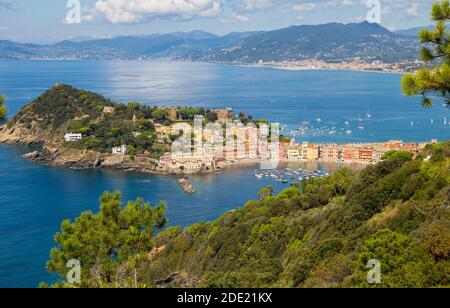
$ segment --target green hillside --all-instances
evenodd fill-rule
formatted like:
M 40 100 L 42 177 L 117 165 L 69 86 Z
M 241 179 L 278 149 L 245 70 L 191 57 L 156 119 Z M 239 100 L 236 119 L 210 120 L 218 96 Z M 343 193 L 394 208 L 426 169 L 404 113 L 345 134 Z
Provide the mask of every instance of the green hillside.
M 390 153 L 383 162 L 356 173 L 343 169 L 326 179 L 315 180 L 304 185 L 304 190 L 294 186 L 272 197 L 270 188 L 260 192 L 261 200 L 251 200 L 241 209 L 227 213 L 214 222 L 203 222 L 184 229 L 176 228 L 166 229 L 155 237 L 144 236 L 141 250 L 133 250 L 120 259 L 114 256 L 123 255 L 124 249 L 118 238 L 128 243 L 125 237 L 117 236 L 114 247 L 94 253 L 88 249 L 90 260 L 105 260 L 96 265 L 96 277 L 92 275 L 95 262 L 83 262 L 93 265 L 83 268 L 85 275 L 81 286 L 206 287 L 371 287 L 367 282 L 367 260 L 376 259 L 381 263 L 381 287 L 450 287 L 450 142 L 430 146 L 415 160 L 401 152 Z M 88 248 L 84 235 L 75 230 L 90 230 L 89 224 L 94 220 L 90 214 L 88 220 L 78 219 L 75 225 L 65 221 L 62 233 L 56 236 L 59 247 L 53 251 L 49 269 L 65 275 L 66 269 L 60 265 L 71 258 L 87 258 L 83 251 Z M 95 233 L 101 233 L 106 218 L 111 217 L 110 202 L 103 201 L 98 218 L 103 223 L 95 224 L 97 231 L 91 235 L 103 245 L 110 242 L 95 237 Z M 123 220 L 119 214 L 108 225 L 109 230 L 116 230 L 114 224 Z M 135 229 L 127 224 L 117 229 L 124 233 Z M 138 243 L 139 236 L 134 236 L 134 244 Z M 137 230 L 150 230 L 141 226 Z M 103 251 L 116 251 L 110 255 Z M 122 215 L 131 211 L 127 208 Z M 155 210 L 160 215 L 158 206 Z
M 366 287 L 367 260 L 378 259 L 382 266 L 382 287 L 429 287 L 450 286 L 450 208 L 449 203 L 450 185 L 450 143 L 445 143 L 428 148 L 417 160 L 411 161 L 402 155 L 394 155 L 376 166 L 371 166 L 358 174 L 350 175 L 350 171 L 342 170 L 326 180 L 317 180 L 307 185 L 303 192 L 296 188 L 288 189 L 278 195 L 265 197 L 258 201 L 249 201 L 243 209 L 226 214 L 213 223 L 200 223 L 184 230 L 170 229 L 158 236 L 159 245 L 165 247 L 162 253 L 142 266 L 142 280 L 149 282 L 160 280 L 174 273 L 186 272 L 196 286 L 211 287 Z M 430 162 L 423 160 L 430 156 Z

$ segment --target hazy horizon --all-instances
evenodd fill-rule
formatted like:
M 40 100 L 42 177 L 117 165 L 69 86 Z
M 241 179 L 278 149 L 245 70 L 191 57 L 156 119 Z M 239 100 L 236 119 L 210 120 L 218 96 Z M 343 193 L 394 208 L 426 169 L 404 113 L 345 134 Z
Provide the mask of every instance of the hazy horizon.
M 315 25 L 333 22 L 344 23 L 363 22 L 373 7 L 368 7 L 366 0 L 284 0 L 280 1 L 268 0 L 181 0 L 176 2 L 160 0 L 114 0 L 62 0 L 57 2 L 48 0 L 39 1 L 21 0 L 0 0 L 0 40 L 33 43 L 52 43 L 71 38 L 81 37 L 108 38 L 127 35 L 135 36 L 140 35 L 163 34 L 199 30 L 221 36 L 233 32 L 266 31 L 284 28 L 294 25 Z M 392 1 L 376 0 L 371 2 L 379 4 L 380 24 L 391 31 L 413 28 L 422 25 L 426 26 L 431 24 L 429 14 L 433 0 L 398 0 Z M 73 9 L 79 6 L 79 22 L 73 22 Z

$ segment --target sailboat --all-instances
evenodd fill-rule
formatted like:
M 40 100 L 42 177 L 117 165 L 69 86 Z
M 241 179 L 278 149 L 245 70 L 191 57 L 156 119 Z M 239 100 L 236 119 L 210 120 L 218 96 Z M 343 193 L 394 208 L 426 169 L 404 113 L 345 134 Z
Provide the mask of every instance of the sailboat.
M 367 118 L 372 118 L 373 117 L 370 111 L 370 109 L 367 114 Z
M 305 119 L 301 124 L 305 126 L 309 126 L 311 123 L 307 120 Z

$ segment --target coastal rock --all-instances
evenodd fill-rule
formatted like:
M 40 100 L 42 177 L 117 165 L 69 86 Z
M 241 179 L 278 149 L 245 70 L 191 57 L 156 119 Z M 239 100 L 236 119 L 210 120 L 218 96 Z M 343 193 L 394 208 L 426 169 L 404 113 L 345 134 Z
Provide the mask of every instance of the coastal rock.
M 185 192 L 189 194 L 193 194 L 197 192 L 188 179 L 184 178 L 183 179 L 179 179 L 179 184 L 183 190 Z
M 22 156 L 22 157 L 26 159 L 30 159 L 34 160 L 40 157 L 41 153 L 38 151 L 32 151 L 34 152 L 27 153 Z
M 113 155 L 108 157 L 102 162 L 101 166 L 104 167 L 113 167 L 118 166 L 123 164 L 124 160 L 124 156 L 122 155 Z
M 11 144 L 19 144 L 28 146 L 36 144 L 50 143 L 58 141 L 61 137 L 54 133 L 50 130 L 43 129 L 38 126 L 37 122 L 33 121 L 30 125 L 19 124 L 17 123 L 10 127 L 6 124 L 0 127 L 0 143 Z
M 170 275 L 170 276 L 163 280 L 156 281 L 155 283 L 158 288 L 167 288 L 177 286 L 177 287 L 186 288 L 191 288 L 195 286 L 200 282 L 198 278 L 192 277 L 185 271 L 180 271 L 182 272 L 176 272 Z

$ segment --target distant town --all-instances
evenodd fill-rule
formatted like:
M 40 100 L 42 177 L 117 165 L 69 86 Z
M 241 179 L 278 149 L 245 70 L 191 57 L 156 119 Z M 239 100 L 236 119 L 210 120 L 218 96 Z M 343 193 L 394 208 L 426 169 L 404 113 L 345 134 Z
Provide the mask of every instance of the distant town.
M 397 73 L 411 72 L 418 68 L 421 64 L 423 67 L 423 62 L 418 60 L 414 61 L 401 61 L 393 63 L 385 63 L 381 61 L 367 61 L 367 59 L 355 58 L 354 59 L 344 60 L 337 62 L 327 62 L 320 60 L 310 59 L 312 60 L 294 61 L 260 61 L 254 66 L 259 67 L 269 67 L 290 70 L 331 70 L 354 71 L 367 71 L 374 72 Z
M 244 126 L 234 114 L 232 108 L 211 110 L 216 116 L 214 123 L 219 129 L 219 133 L 207 127 L 203 128 L 193 127 L 193 133 L 203 146 L 199 148 L 189 147 L 189 151 L 166 152 L 157 160 L 152 160 L 156 170 L 167 173 L 184 173 L 189 174 L 205 172 L 213 172 L 219 169 L 240 165 L 261 163 L 273 160 L 280 162 L 301 162 L 305 161 L 357 163 L 362 164 L 375 164 L 382 160 L 384 155 L 390 151 L 408 151 L 414 157 L 430 143 L 438 143 L 437 139 L 421 143 L 405 143 L 401 140 L 392 140 L 384 142 L 374 143 L 340 144 L 315 144 L 308 142 L 297 143 L 292 139 L 279 135 L 279 142 L 273 143 L 269 142 L 271 133 L 268 123 L 251 126 Z M 153 123 L 158 139 L 162 142 L 171 143 L 174 135 L 179 135 L 177 124 L 165 125 L 158 123 Z M 124 156 L 129 154 L 127 144 L 110 148 L 112 156 Z M 79 133 L 66 133 L 63 140 L 69 143 L 81 141 L 83 136 Z M 167 108 L 165 110 L 169 118 L 177 120 L 177 108 Z M 105 107 L 103 113 L 114 113 L 114 107 Z M 137 157 L 142 160 L 148 159 L 143 153 Z M 140 137 L 137 133 L 133 133 L 133 137 Z M 232 130 L 223 134 L 227 128 Z M 217 143 L 224 146 L 217 147 Z M 190 122 L 187 127 L 192 127 Z M 233 142 L 228 142 L 231 138 Z

